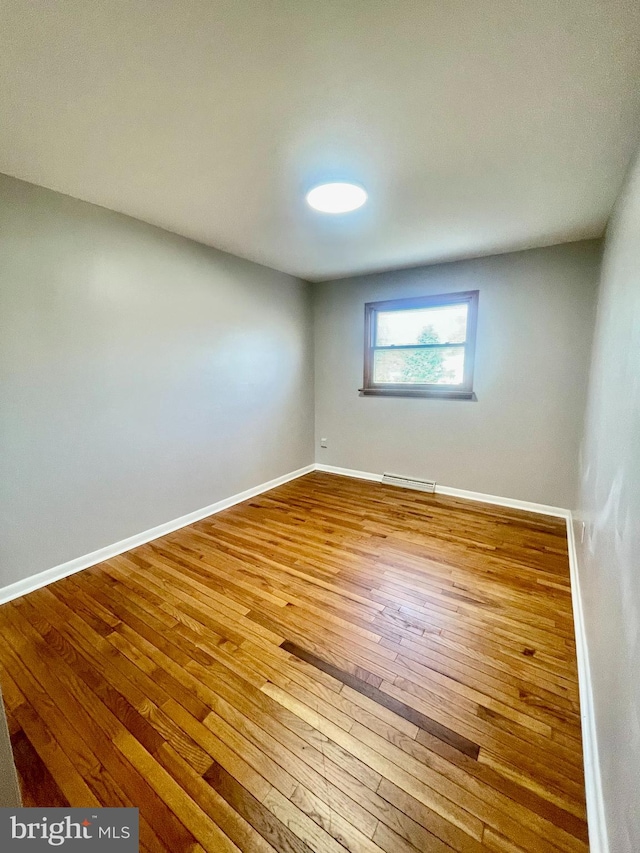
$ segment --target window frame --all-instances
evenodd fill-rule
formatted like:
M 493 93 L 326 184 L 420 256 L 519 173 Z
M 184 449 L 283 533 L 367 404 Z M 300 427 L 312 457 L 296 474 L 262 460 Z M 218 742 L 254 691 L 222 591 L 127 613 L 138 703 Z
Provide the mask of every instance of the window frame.
M 473 390 L 479 290 L 469 291 L 365 303 L 364 375 L 363 386 L 360 390 L 361 395 L 368 396 L 424 397 L 471 400 L 476 399 Z M 376 349 L 398 349 L 406 347 L 376 347 L 375 342 L 377 323 L 377 313 L 381 311 L 397 311 L 436 307 L 448 305 L 458 305 L 464 303 L 468 304 L 466 339 L 464 343 L 464 359 L 463 382 L 457 385 L 433 383 L 374 383 L 373 378 L 374 358 Z M 447 344 L 406 345 L 410 349 L 443 347 Z

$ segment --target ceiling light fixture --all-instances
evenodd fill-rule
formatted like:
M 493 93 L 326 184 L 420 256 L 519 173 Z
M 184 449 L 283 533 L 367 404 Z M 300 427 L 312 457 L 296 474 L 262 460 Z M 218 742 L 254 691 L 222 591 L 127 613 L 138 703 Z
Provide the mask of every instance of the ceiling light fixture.
M 313 209 L 324 213 L 337 214 L 349 212 L 357 209 L 364 205 L 367 200 L 367 192 L 363 187 L 356 184 L 344 182 L 333 182 L 316 186 L 307 192 L 306 201 Z

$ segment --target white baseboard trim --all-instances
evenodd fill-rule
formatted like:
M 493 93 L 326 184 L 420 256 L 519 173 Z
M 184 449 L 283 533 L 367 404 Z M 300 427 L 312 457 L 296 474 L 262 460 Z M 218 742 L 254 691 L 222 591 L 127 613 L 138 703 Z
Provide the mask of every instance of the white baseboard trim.
M 352 469 L 348 469 L 316 463 L 315 470 L 322 472 L 371 481 L 380 482 L 382 479 L 383 474 L 376 474 Z
M 530 512 L 540 514 L 563 518 L 567 518 L 571 515 L 569 510 L 559 507 L 515 499 L 458 489 L 440 485 L 436 485 L 436 493 L 448 496 L 456 497 L 515 509 L 519 509 Z
M 573 519 L 571 513 L 567 518 L 567 532 L 572 603 L 577 657 L 585 784 L 590 853 L 609 853 L 609 846 L 601 778 L 590 667 L 580 588 L 579 568 Z
M 175 531 L 297 478 L 315 470 L 315 465 L 312 464 L 222 500 L 203 508 L 130 537 L 11 584 L 0 589 L 0 605 L 5 603 L 58 580 L 121 554 L 132 549 Z
M 557 517 L 566 518 L 570 517 L 570 511 L 563 508 L 482 493 L 454 488 L 437 484 L 436 489 L 437 494 L 454 497 L 527 511 Z M 362 471 L 331 466 L 317 463 L 315 467 L 316 470 L 359 479 L 380 482 L 383 475 Z

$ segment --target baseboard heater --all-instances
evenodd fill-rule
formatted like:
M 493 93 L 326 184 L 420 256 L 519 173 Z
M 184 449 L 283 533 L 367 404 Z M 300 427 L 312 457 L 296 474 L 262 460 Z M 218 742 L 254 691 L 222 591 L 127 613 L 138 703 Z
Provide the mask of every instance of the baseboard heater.
M 381 482 L 385 484 L 412 489 L 426 492 L 435 493 L 436 489 L 436 482 L 432 480 L 405 477 L 388 473 L 384 473 Z

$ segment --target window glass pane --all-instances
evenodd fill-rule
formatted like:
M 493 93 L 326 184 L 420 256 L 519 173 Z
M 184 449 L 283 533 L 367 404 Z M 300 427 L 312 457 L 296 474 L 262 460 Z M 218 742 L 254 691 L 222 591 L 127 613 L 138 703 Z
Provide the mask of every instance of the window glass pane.
M 467 303 L 426 308 L 377 312 L 377 325 L 376 346 L 407 345 L 425 343 L 463 343 L 466 339 L 467 311 Z
M 403 383 L 410 384 L 421 383 L 451 385 L 460 385 L 463 381 L 464 359 L 464 346 L 427 349 L 374 350 L 374 362 L 373 379 L 374 383 Z

